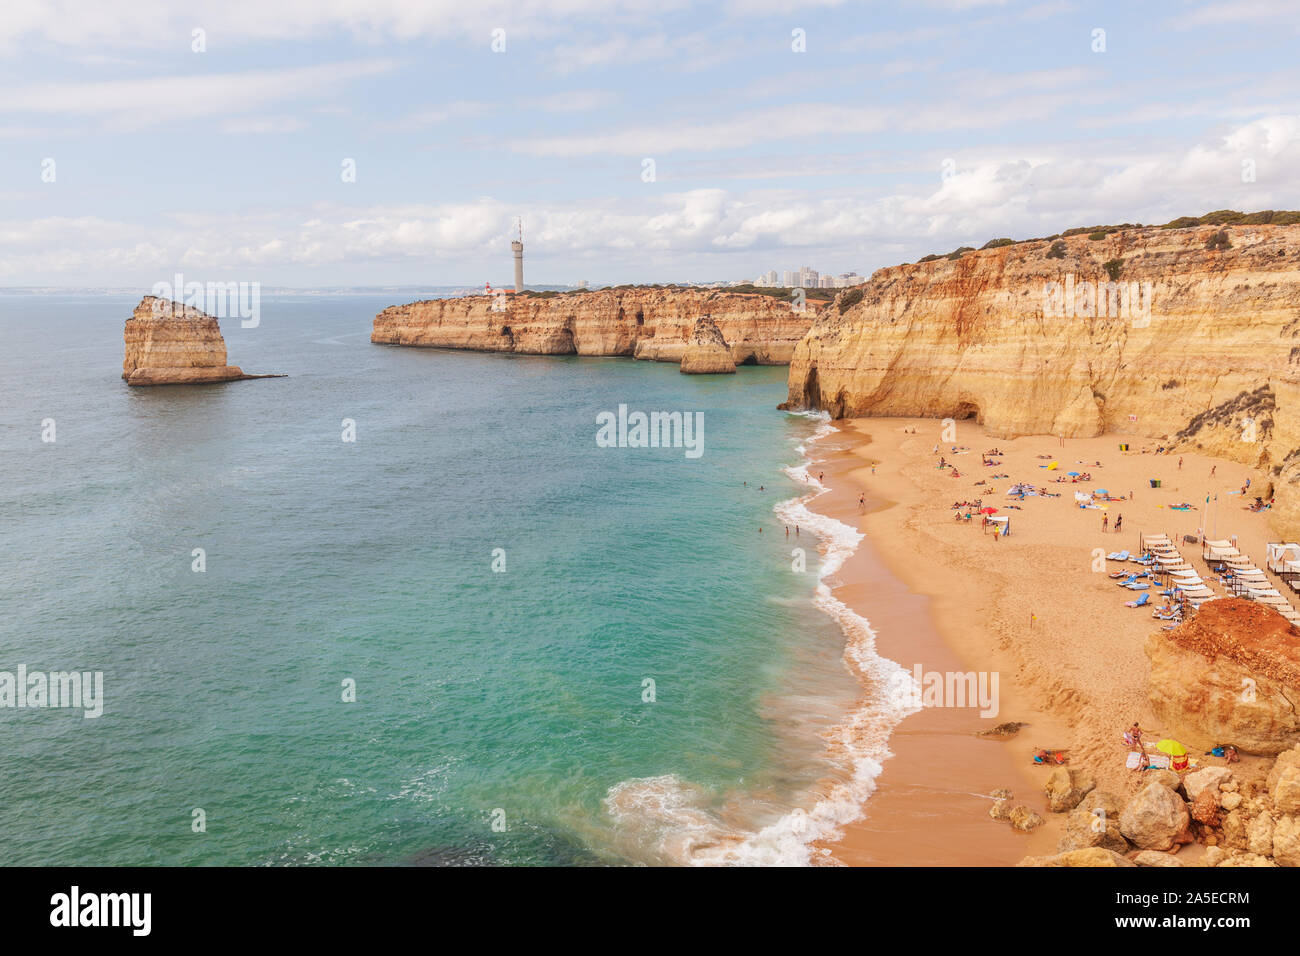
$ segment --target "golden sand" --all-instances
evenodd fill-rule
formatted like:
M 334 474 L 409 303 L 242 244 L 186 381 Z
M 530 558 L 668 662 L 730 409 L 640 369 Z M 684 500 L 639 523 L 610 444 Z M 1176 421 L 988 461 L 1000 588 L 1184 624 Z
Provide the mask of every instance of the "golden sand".
M 956 423 L 956 437 L 934 454 L 943 426 L 935 420 L 865 419 L 836 423 L 841 430 L 812 447 L 813 473 L 824 470 L 829 491 L 810 506 L 855 527 L 868 537 L 837 575 L 835 594 L 869 620 L 878 634 L 879 652 L 911 670 L 997 672 L 1000 712 L 984 719 L 975 708 L 928 708 L 904 720 L 891 739 L 892 752 L 861 820 L 849 826 L 832 852 L 844 864 L 1008 865 L 1026 855 L 1054 852 L 1062 815 L 1048 814 L 1041 786 L 1050 770 L 1031 761 L 1037 748 L 1067 748 L 1072 762 L 1096 775 L 1098 786 L 1124 796 L 1136 790 L 1141 776 L 1124 769 L 1123 729 L 1138 720 L 1150 741 L 1175 731 L 1158 725 L 1146 697 L 1148 667 L 1142 642 L 1162 622 L 1124 602 L 1138 597 L 1095 569 L 1095 549 L 1137 551 L 1140 533 L 1166 533 L 1210 582 L 1199 544 L 1183 543 L 1183 535 L 1237 536 L 1239 549 L 1265 568 L 1265 542 L 1277 540 L 1267 527 L 1267 513 L 1248 512 L 1246 505 L 1269 484 L 1266 476 L 1246 466 L 1197 455 L 1156 455 L 1151 440 L 1120 435 L 1062 440 L 1048 436 L 993 439 L 973 422 Z M 1000 786 L 1048 820 L 1028 836 L 988 817 L 989 791 Z M 954 521 L 951 503 L 978 497 L 1012 518 L 1012 535 L 998 539 L 976 519 L 969 524 Z M 1106 511 L 1077 508 L 1074 492 L 1099 488 L 1127 499 L 1108 503 Z M 1061 492 L 1060 498 L 1030 497 L 1018 503 L 1004 494 L 1017 481 Z M 993 741 L 975 735 L 1005 720 L 1028 723 L 1013 740 Z M 1087 484 L 1056 483 L 1054 479 L 1073 469 L 1093 475 Z M 961 477 L 935 467 L 940 453 L 957 464 Z M 999 466 L 982 466 L 982 451 L 1000 448 Z M 1189 501 L 1196 509 L 1178 512 L 1167 506 Z M 1233 495 L 1250 477 L 1251 495 Z M 1289 588 L 1270 573 L 1277 590 L 1290 596 Z M 1124 516 L 1121 533 L 1112 531 L 1118 515 Z M 1039 466 L 1059 461 L 1053 472 Z

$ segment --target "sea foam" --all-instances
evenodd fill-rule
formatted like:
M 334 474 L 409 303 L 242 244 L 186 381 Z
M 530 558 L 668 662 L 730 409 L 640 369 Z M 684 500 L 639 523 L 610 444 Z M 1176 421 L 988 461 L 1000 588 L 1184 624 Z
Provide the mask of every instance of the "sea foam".
M 895 662 L 880 656 L 876 650 L 876 634 L 868 621 L 832 594 L 832 578 L 856 550 L 864 536 L 849 525 L 811 510 L 808 504 L 829 490 L 810 473 L 810 446 L 837 431 L 825 413 L 794 413 L 814 418 L 819 423 L 811 436 L 796 447 L 805 462 L 783 469 L 790 477 L 812 488 L 808 494 L 778 503 L 773 510 L 783 523 L 809 529 L 819 538 L 822 557 L 812 602 L 839 624 L 845 636 L 844 662 L 864 685 L 864 700 L 824 736 L 830 758 L 848 773 L 815 799 L 810 808 L 795 807 L 759 831 L 746 833 L 729 826 L 711 812 L 700 789 L 673 775 L 627 780 L 610 789 L 604 805 L 618 823 L 634 825 L 655 844 L 654 854 L 663 860 L 690 865 L 810 865 L 814 860 L 814 843 L 839 838 L 841 826 L 860 818 L 885 760 L 891 755 L 887 740 L 896 726 L 917 708 L 906 703 L 920 697 L 898 691 L 915 685 L 912 675 Z

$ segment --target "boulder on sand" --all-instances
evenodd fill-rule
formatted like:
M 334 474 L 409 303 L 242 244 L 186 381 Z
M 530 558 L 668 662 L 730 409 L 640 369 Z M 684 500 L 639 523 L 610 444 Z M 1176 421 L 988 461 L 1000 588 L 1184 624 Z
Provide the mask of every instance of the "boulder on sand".
M 1147 786 L 1132 798 L 1120 813 L 1119 826 L 1121 833 L 1139 849 L 1170 850 L 1188 827 L 1190 818 L 1186 805 L 1177 794 L 1163 786 L 1153 784 Z
M 1133 862 L 1139 866 L 1154 867 L 1181 867 L 1185 865 L 1176 858 L 1166 853 L 1152 850 L 1143 850 L 1133 856 Z
M 1135 867 L 1137 864 L 1110 850 L 1098 846 L 1061 853 L 1053 856 L 1026 857 L 1015 865 L 1019 867 Z
M 1066 812 L 1077 807 L 1087 794 L 1095 788 L 1095 780 L 1085 771 L 1073 768 L 1057 767 L 1049 776 L 1044 786 L 1044 790 L 1048 800 L 1048 809 L 1054 813 Z
M 1300 745 L 1279 755 L 1267 778 L 1267 785 L 1273 801 L 1274 809 L 1282 813 L 1293 813 L 1300 812 Z
M 1044 821 L 1041 816 L 1027 807 L 1022 805 L 1014 807 L 1008 815 L 1013 829 L 1022 832 L 1028 832 L 1042 825 Z
M 1194 803 L 1203 791 L 1208 790 L 1212 792 L 1217 803 L 1220 785 L 1230 780 L 1233 775 L 1232 770 L 1226 767 L 1208 766 L 1186 775 L 1183 779 L 1183 787 L 1189 800 Z

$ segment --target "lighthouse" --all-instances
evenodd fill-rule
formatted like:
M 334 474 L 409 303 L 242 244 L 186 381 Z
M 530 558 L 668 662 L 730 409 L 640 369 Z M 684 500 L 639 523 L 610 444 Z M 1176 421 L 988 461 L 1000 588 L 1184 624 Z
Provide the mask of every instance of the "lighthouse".
M 522 220 L 521 217 L 518 221 L 518 238 L 511 243 L 514 260 L 514 288 L 516 293 L 523 292 L 523 254 L 522 231 Z

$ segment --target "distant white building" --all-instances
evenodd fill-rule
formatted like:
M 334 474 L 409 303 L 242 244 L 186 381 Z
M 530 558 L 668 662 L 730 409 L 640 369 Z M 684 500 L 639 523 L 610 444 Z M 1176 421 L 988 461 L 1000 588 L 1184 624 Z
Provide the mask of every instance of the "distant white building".
M 781 285 L 788 288 L 796 285 L 795 278 L 797 274 L 789 270 L 785 270 L 783 273 L 783 277 Z

